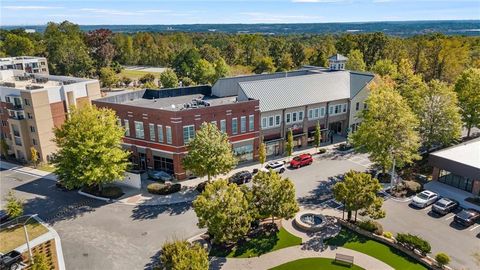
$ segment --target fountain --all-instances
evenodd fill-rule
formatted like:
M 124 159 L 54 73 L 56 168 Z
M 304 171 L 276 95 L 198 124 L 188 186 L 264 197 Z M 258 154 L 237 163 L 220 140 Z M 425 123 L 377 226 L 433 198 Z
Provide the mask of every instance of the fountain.
M 322 229 L 327 222 L 327 221 L 326 217 L 320 214 L 308 212 L 301 212 L 296 215 L 294 220 L 296 225 L 301 229 L 308 232 L 316 232 Z

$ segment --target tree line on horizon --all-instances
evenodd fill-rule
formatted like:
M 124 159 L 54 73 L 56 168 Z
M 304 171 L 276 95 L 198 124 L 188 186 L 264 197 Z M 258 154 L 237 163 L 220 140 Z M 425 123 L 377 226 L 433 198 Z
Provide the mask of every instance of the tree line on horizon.
M 305 65 L 328 66 L 328 57 L 338 52 L 350 58 L 347 68 L 354 70 L 378 72 L 392 65 L 398 66 L 402 59 L 408 59 L 412 65 L 414 73 L 421 76 L 425 81 L 438 80 L 453 83 L 460 73 L 466 69 L 480 67 L 480 37 L 464 36 L 451 36 L 435 33 L 404 38 L 389 36 L 381 32 L 369 33 L 351 33 L 331 35 L 305 34 L 278 35 L 209 33 L 155 33 L 151 32 L 125 33 L 115 33 L 107 29 L 99 29 L 83 33 L 77 24 L 65 21 L 61 23 L 50 22 L 43 33 L 26 33 L 24 29 L 0 30 L 0 56 L 10 56 L 31 55 L 48 57 L 50 73 L 86 77 L 98 77 L 102 68 L 110 68 L 118 73 L 123 65 L 139 65 L 168 67 L 172 68 L 179 79 L 199 84 L 212 83 L 220 77 L 250 73 L 259 73 L 291 70 Z

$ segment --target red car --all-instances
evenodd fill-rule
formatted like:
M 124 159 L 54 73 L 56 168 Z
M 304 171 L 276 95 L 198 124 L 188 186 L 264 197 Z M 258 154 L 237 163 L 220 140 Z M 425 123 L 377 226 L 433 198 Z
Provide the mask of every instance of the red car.
M 299 168 L 303 166 L 310 165 L 313 161 L 313 159 L 311 155 L 309 154 L 304 154 L 294 157 L 290 163 L 290 166 L 293 168 Z

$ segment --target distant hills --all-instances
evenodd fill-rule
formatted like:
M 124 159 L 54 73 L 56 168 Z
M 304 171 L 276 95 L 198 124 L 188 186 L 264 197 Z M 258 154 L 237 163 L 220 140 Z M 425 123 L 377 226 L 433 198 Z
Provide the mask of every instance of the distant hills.
M 127 32 L 131 33 L 138 32 L 199 32 L 249 33 L 259 33 L 269 35 L 298 34 L 322 34 L 329 33 L 333 34 L 346 33 L 385 32 L 385 34 L 397 36 L 408 36 L 438 32 L 448 35 L 459 35 L 480 36 L 480 20 L 460 20 L 458 21 L 412 21 L 378 22 L 322 23 L 290 24 L 195 24 L 173 25 L 79 25 L 83 31 L 88 31 L 106 27 L 114 32 Z M 46 25 L 33 25 L 31 26 L 1 26 L 2 29 L 11 29 L 18 28 L 33 29 L 40 32 L 44 31 Z

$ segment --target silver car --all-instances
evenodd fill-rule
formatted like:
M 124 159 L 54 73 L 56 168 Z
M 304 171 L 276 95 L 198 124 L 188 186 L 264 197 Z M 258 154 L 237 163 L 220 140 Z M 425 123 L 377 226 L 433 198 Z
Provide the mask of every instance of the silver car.
M 425 190 L 413 197 L 411 204 L 414 206 L 421 208 L 424 208 L 434 203 L 439 199 L 439 195 L 433 191 Z
M 266 164 L 265 168 L 262 168 L 261 171 L 267 172 L 270 170 L 281 174 L 282 173 L 286 170 L 285 164 L 283 162 L 277 161 L 273 161 Z

